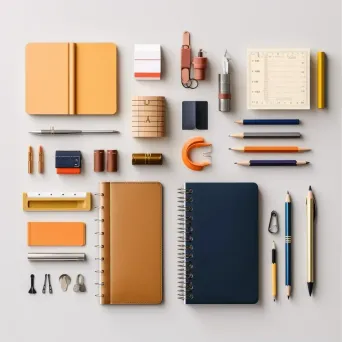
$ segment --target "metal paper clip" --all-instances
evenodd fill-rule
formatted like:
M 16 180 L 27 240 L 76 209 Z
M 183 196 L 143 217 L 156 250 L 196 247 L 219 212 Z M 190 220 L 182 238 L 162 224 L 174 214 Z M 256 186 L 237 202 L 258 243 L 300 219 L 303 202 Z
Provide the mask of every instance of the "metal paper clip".
M 271 213 L 268 229 L 269 232 L 273 234 L 278 233 L 279 231 L 279 223 L 278 216 L 277 212 L 273 210 Z

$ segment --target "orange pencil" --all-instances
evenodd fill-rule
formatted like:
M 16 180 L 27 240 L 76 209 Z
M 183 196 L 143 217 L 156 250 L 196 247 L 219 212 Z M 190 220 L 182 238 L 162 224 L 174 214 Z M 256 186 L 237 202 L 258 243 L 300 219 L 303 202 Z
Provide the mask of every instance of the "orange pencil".
M 38 168 L 38 172 L 42 174 L 43 172 L 44 174 L 44 153 L 43 148 L 41 145 L 39 148 L 39 153 Z
M 33 151 L 31 146 L 29 146 L 28 149 L 28 173 L 31 174 L 32 174 L 33 170 Z
M 258 153 L 294 153 L 310 151 L 311 149 L 306 148 L 302 148 L 294 146 L 244 146 L 246 147 L 230 148 L 230 150 L 232 150 L 241 152 Z

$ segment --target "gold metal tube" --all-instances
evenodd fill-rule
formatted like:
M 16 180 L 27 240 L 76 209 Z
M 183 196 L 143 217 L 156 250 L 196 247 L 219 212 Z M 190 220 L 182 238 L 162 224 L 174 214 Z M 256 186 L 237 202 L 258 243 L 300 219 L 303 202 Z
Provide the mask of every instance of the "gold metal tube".
M 162 165 L 163 161 L 163 157 L 161 153 L 135 153 L 133 154 L 132 155 L 132 165 Z
M 322 109 L 326 107 L 326 93 L 325 95 L 326 89 L 326 55 L 324 52 L 320 51 L 321 52 L 317 52 L 317 107 L 318 109 Z

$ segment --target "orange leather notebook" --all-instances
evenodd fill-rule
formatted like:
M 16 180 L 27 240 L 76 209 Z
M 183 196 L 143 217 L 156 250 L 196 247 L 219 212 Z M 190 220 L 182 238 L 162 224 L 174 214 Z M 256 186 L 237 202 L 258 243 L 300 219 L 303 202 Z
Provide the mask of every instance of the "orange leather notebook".
M 28 222 L 27 227 L 27 240 L 28 246 L 85 246 L 85 224 L 81 222 Z
M 100 257 L 99 274 L 100 304 L 160 304 L 162 300 L 162 185 L 158 183 L 145 182 L 137 183 L 116 183 L 103 182 L 100 186 L 101 197 L 100 210 L 100 230 L 99 239 Z
M 117 110 L 117 50 L 116 45 L 109 43 L 29 43 L 26 47 L 26 110 L 27 114 L 46 115 L 114 115 Z

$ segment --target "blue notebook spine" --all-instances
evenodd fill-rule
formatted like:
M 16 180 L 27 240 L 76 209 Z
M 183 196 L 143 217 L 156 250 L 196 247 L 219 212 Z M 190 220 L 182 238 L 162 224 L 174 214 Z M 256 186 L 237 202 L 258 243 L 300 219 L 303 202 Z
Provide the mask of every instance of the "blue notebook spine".
M 179 210 L 178 219 L 178 298 L 185 302 L 189 299 L 193 299 L 193 272 L 192 274 L 193 265 L 192 261 L 194 257 L 193 243 L 193 229 L 192 222 L 193 218 L 191 214 L 193 210 L 193 190 L 181 188 L 178 191 L 178 212 Z

